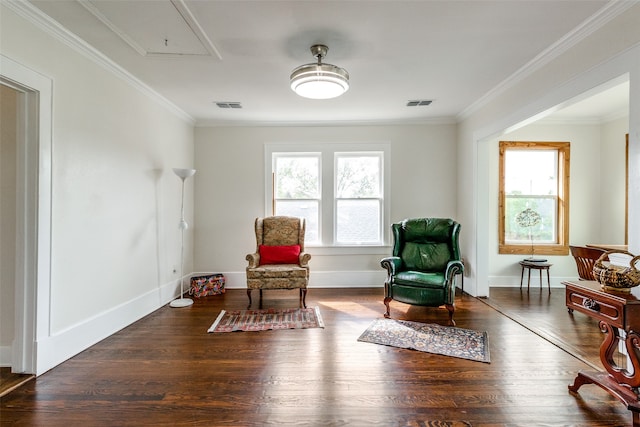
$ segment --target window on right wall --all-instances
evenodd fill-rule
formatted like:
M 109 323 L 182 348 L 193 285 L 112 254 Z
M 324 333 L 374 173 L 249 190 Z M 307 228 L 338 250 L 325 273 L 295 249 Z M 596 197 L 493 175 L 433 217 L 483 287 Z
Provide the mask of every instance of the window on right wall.
M 570 142 L 561 142 L 500 141 L 499 146 L 499 254 L 544 255 L 567 255 L 569 251 L 568 241 L 569 225 L 569 184 Z

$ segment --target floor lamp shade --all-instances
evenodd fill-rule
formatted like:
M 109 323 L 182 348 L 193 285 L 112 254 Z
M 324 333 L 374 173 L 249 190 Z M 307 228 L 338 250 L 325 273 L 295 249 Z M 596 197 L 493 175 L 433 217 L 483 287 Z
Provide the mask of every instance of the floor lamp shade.
M 171 301 L 170 306 L 173 307 L 185 307 L 193 304 L 193 300 L 189 298 L 184 298 L 184 272 L 183 274 L 184 266 L 184 231 L 189 228 L 184 216 L 184 194 L 185 180 L 195 174 L 196 170 L 192 169 L 173 168 L 173 172 L 182 180 L 181 201 L 181 214 L 178 226 L 181 231 L 181 257 L 180 280 L 180 298 Z

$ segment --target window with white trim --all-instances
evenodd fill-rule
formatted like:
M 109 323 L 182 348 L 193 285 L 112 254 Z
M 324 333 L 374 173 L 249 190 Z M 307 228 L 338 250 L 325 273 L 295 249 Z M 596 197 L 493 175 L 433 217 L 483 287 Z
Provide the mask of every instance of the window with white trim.
M 378 245 L 382 243 L 381 229 L 382 223 L 382 207 L 384 201 L 382 197 L 382 170 L 383 152 L 335 152 L 334 180 L 335 188 L 335 244 L 365 244 Z
M 389 209 L 384 196 L 388 194 L 389 182 L 385 170 L 388 166 L 390 144 L 324 144 L 320 146 L 313 146 L 286 144 L 267 144 L 265 153 L 267 164 L 266 190 L 267 200 L 265 204 L 268 214 L 305 217 L 307 226 L 305 242 L 310 245 L 327 246 L 383 246 L 387 235 L 386 228 Z
M 306 227 L 305 242 L 310 243 L 319 241 L 319 216 L 321 205 L 321 153 L 273 153 L 273 214 L 306 218 Z

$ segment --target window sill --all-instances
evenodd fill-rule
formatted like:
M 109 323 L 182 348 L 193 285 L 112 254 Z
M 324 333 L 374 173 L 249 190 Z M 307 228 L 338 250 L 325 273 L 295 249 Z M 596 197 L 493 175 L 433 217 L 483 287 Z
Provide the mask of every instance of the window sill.
M 528 245 L 503 245 L 499 246 L 498 254 L 523 255 L 527 255 L 531 256 L 533 254 L 534 256 L 541 255 L 556 256 L 569 254 L 569 248 L 565 245 L 535 245 L 533 248 L 533 252 L 530 244 Z

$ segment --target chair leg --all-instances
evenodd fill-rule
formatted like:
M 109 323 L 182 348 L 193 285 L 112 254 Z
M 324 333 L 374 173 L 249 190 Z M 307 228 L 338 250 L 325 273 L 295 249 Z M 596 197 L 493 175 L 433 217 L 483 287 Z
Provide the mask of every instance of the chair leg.
M 449 325 L 451 326 L 455 326 L 456 324 L 454 320 L 453 319 L 455 308 L 453 304 L 445 304 L 445 306 L 449 313 Z
M 390 304 L 389 304 L 392 299 L 391 297 L 385 297 L 384 300 L 384 304 L 386 307 L 386 312 L 384 313 L 384 317 L 387 318 L 391 317 L 390 316 Z
M 259 289 L 259 309 L 262 309 L 263 305 L 263 290 L 261 289 Z
M 249 298 L 249 303 L 247 309 L 250 309 L 252 304 L 252 299 L 251 292 L 252 294 L 252 289 L 248 288 L 247 290 L 248 300 Z
M 307 308 L 306 303 L 306 299 L 307 289 L 305 288 L 300 288 L 300 300 L 303 308 Z

